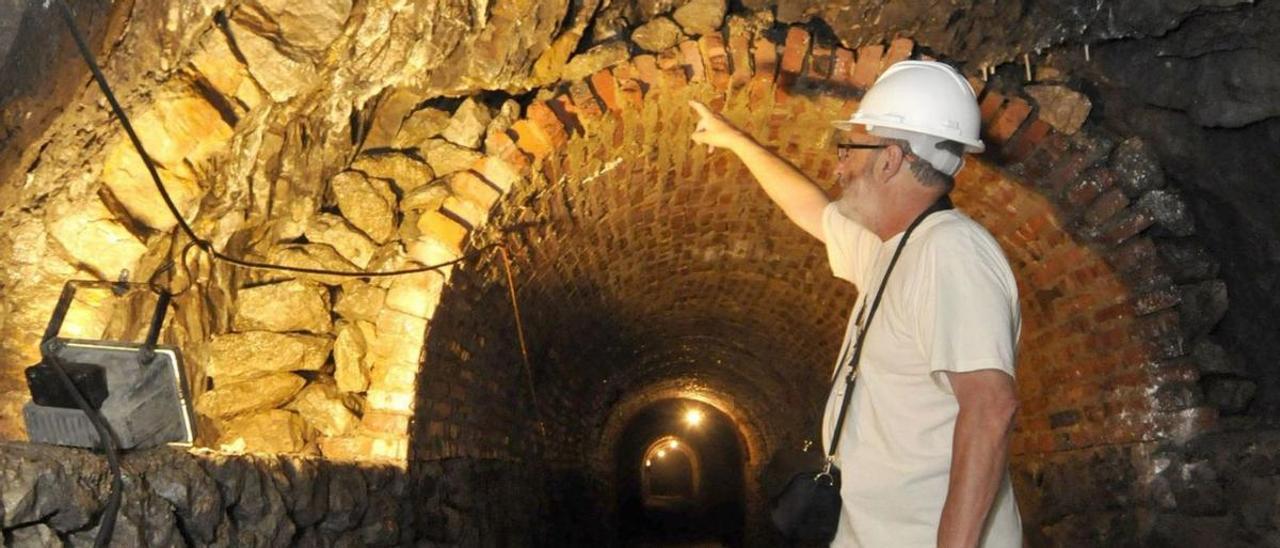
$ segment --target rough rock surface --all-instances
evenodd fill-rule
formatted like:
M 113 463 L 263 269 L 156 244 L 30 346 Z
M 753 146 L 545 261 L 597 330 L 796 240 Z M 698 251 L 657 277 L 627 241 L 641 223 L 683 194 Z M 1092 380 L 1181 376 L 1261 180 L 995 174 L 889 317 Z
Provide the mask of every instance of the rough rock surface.
M 249 331 L 241 333 L 231 333 L 213 336 L 209 345 L 209 360 L 205 365 L 205 373 L 219 381 L 235 382 L 273 373 L 293 371 L 319 371 L 330 353 L 331 341 L 326 337 L 298 334 L 288 334 L 265 331 Z
M 347 322 L 339 325 L 333 348 L 335 366 L 334 377 L 338 389 L 344 392 L 364 392 L 369 386 L 369 376 L 365 364 L 366 344 L 362 328 L 356 324 Z M 364 322 L 368 329 L 372 330 L 372 324 Z
M 268 409 L 260 412 L 238 416 L 226 422 L 223 428 L 223 436 L 218 439 L 215 445 L 224 450 L 242 450 L 249 446 L 257 451 L 273 453 L 288 453 L 300 451 L 305 443 L 303 430 L 304 422 L 298 413 L 282 409 Z M 270 390 L 272 386 L 268 385 L 265 389 Z M 276 401 L 272 406 L 280 404 Z
M 569 540 L 555 536 L 540 514 L 551 502 L 542 494 L 547 473 L 523 465 L 496 460 L 454 459 L 419 463 L 407 469 L 373 464 L 342 464 L 305 456 L 239 455 L 197 450 L 188 452 L 166 447 L 131 452 L 122 458 L 127 487 L 111 545 L 185 546 L 342 545 L 353 546 L 470 545 L 488 538 L 499 545 L 565 545 Z M 109 488 L 109 473 L 103 458 L 83 450 L 5 442 L 0 444 L 0 492 L 4 492 L 0 527 L 7 545 L 32 546 L 62 545 L 92 546 Z M 283 417 L 294 413 L 281 411 L 265 414 L 267 428 L 297 420 Z
M 1034 85 L 1028 86 L 1024 89 L 1035 101 L 1039 108 L 1039 117 L 1059 131 L 1068 135 L 1076 133 L 1084 123 L 1093 105 L 1087 96 L 1062 85 Z
M 399 131 L 395 135 L 393 143 L 396 148 L 417 148 L 428 140 L 441 134 L 451 123 L 451 114 L 444 110 L 432 107 L 425 107 L 412 113 L 404 122 Z
M 466 98 L 452 115 L 447 126 L 439 133 L 443 138 L 453 143 L 466 148 L 477 149 L 481 145 L 484 133 L 492 118 L 492 114 L 487 106 L 473 98 Z
M 652 52 L 659 52 L 676 45 L 683 36 L 680 27 L 670 19 L 666 17 L 657 17 L 636 28 L 631 34 L 631 38 L 639 48 Z
M 235 331 L 263 331 L 286 332 L 298 331 L 316 334 L 326 334 L 331 332 L 330 304 L 328 290 L 319 284 L 297 280 L 292 280 L 279 283 L 256 286 L 239 290 L 236 297 L 236 307 L 232 322 Z
M 357 171 L 344 171 L 333 178 L 330 183 L 339 207 L 346 218 L 376 243 L 385 243 L 394 230 L 396 199 L 387 182 L 377 179 L 372 179 Z
M 288 406 L 302 418 L 306 425 L 316 430 L 323 436 L 340 436 L 348 433 L 358 425 L 359 419 L 343 402 L 337 386 L 330 382 L 313 382 L 303 389 Z
M 148 110 L 133 117 L 133 124 L 149 156 L 156 162 L 161 179 L 179 211 L 186 217 L 191 217 L 204 192 L 198 179 L 207 168 L 203 164 L 229 140 L 232 131 L 216 108 L 207 101 L 192 95 L 162 98 Z M 108 149 L 102 171 L 103 184 L 133 217 L 149 227 L 159 230 L 169 230 L 178 223 L 159 194 L 138 153 L 128 139 L 121 135 Z
M 344 218 L 329 214 L 319 214 L 314 217 L 303 233 L 309 241 L 328 245 L 357 267 L 362 268 L 366 267 L 376 251 L 376 245 L 369 238 L 349 224 Z
M 420 147 L 421 152 L 436 175 L 442 177 L 460 171 L 468 169 L 483 157 L 477 152 L 442 139 L 430 139 Z
M 723 22 L 727 8 L 725 0 L 691 0 L 675 10 L 671 17 L 680 25 L 687 34 L 698 36 L 717 32 Z
M 352 162 L 351 168 L 373 178 L 388 180 L 394 185 L 401 195 L 411 192 L 434 179 L 434 175 L 429 166 L 420 160 L 403 153 L 364 154 Z
M 626 60 L 631 56 L 626 43 L 621 41 L 615 41 L 609 43 L 598 45 L 583 53 L 572 57 L 564 69 L 562 78 L 566 80 L 581 80 L 602 69 L 613 66 Z
M 248 380 L 219 384 L 212 390 L 204 393 L 196 399 L 195 409 L 198 413 L 211 417 L 223 419 L 243 414 L 272 409 L 280 406 L 292 399 L 304 386 L 306 379 L 291 373 L 273 373 Z M 236 434 L 244 433 L 242 428 L 226 427 L 225 432 Z M 250 445 L 256 449 L 260 446 Z

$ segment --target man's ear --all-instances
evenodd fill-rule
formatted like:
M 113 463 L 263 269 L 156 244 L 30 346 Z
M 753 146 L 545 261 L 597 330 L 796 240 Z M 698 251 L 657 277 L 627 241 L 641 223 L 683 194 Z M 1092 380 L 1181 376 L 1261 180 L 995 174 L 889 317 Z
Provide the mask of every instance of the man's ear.
M 878 177 L 881 181 L 886 182 L 893 178 L 904 166 L 905 159 L 905 155 L 901 147 L 897 145 L 891 145 L 879 151 L 882 152 L 877 159 L 876 169 Z

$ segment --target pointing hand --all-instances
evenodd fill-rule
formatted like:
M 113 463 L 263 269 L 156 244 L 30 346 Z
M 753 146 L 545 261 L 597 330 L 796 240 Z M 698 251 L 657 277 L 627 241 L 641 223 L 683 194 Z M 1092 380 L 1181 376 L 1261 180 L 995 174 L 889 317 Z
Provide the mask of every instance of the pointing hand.
M 698 101 L 690 100 L 689 104 L 698 114 L 700 118 L 692 135 L 691 139 L 696 143 L 708 145 L 708 153 L 713 152 L 716 147 L 729 148 L 735 140 L 744 138 L 745 134 L 731 123 Z

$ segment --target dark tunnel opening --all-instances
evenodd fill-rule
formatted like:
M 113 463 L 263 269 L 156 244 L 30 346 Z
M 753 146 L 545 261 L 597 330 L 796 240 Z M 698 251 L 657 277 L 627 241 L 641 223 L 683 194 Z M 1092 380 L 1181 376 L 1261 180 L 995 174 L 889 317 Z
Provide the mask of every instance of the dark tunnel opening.
M 744 485 L 745 457 L 738 427 L 730 417 L 711 406 L 685 399 L 665 399 L 651 404 L 633 417 L 618 440 L 614 477 L 617 490 L 617 543 L 623 546 L 645 546 L 662 543 L 703 543 L 736 546 L 742 546 L 746 508 Z

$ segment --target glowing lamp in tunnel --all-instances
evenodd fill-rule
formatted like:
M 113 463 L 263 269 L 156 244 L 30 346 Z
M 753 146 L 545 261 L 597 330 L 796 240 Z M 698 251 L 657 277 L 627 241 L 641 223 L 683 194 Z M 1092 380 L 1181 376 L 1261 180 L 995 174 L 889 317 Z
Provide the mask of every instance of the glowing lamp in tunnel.
M 652 466 L 652 462 L 650 459 L 646 459 L 645 461 L 645 465 L 646 467 L 650 467 Z
M 666 456 L 666 452 L 665 449 L 659 449 L 656 453 L 657 458 L 662 458 Z
M 696 409 L 689 409 L 684 416 L 685 423 L 691 427 L 696 427 L 700 425 L 704 417 L 703 411 Z
M 672 449 L 676 449 L 679 445 L 678 441 L 676 440 L 671 440 L 668 446 Z

